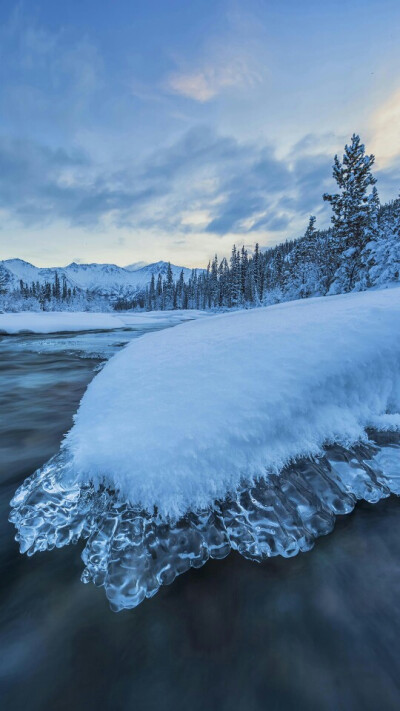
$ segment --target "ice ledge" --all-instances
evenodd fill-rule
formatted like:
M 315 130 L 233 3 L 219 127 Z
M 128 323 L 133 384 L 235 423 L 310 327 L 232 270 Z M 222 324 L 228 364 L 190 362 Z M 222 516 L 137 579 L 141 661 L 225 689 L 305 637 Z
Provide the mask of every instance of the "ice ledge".
M 357 501 L 363 499 L 373 504 L 392 493 L 400 495 L 400 435 L 392 432 L 373 432 L 369 441 L 347 448 L 337 445 L 325 447 L 324 453 L 319 457 L 303 459 L 287 467 L 278 475 L 271 475 L 253 485 L 242 484 L 235 493 L 205 509 L 191 512 L 175 522 L 162 519 L 156 510 L 151 514 L 122 502 L 111 492 L 103 488 L 96 491 L 92 484 L 81 485 L 74 474 L 64 452 L 58 455 L 21 485 L 13 499 L 10 519 L 16 527 L 21 551 L 29 555 L 86 539 L 82 556 L 85 566 L 81 580 L 104 587 L 113 610 L 132 608 L 156 593 L 161 585 L 171 583 L 175 577 L 192 567 L 200 567 L 210 558 L 223 558 L 233 549 L 245 557 L 258 562 L 275 555 L 289 557 L 311 549 L 316 538 L 331 532 L 337 515 L 351 513 Z

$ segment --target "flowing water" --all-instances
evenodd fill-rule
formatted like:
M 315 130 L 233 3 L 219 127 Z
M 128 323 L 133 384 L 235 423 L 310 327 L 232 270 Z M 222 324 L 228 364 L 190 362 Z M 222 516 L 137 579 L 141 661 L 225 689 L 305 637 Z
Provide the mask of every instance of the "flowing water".
M 140 331 L 110 333 L 6 337 L 0 339 L 0 546 L 2 561 L 0 621 L 0 709 L 23 711 L 112 709 L 220 711 L 400 709 L 400 501 L 392 496 L 375 505 L 359 504 L 351 515 L 338 518 L 334 533 L 318 540 L 314 550 L 289 559 L 278 557 L 256 565 L 232 552 L 225 560 L 210 561 L 199 570 L 191 570 L 135 609 L 115 614 L 110 610 L 102 589 L 80 583 L 82 543 L 28 557 L 19 555 L 13 526 L 8 523 L 9 500 L 24 479 L 56 453 L 87 385 L 103 361 Z

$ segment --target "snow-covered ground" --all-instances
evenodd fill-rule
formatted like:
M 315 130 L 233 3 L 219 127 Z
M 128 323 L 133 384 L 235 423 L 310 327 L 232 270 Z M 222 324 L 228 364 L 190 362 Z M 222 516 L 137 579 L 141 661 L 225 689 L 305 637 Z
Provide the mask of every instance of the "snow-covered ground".
M 176 328 L 145 335 L 114 356 L 90 384 L 63 447 L 82 482 L 105 483 L 132 504 L 152 510 L 155 505 L 163 515 L 179 516 L 189 509 L 206 506 L 236 488 L 240 483 L 279 469 L 293 458 L 319 453 L 323 444 L 332 441 L 347 445 L 365 437 L 365 427 L 396 428 L 400 423 L 400 289 L 377 291 L 290 302 L 266 308 L 224 314 L 180 325 Z
M 14 334 L 26 332 L 37 333 L 78 332 L 101 330 L 111 330 L 125 328 L 153 328 L 176 323 L 197 318 L 205 312 L 176 310 L 173 311 L 135 312 L 117 313 L 73 312 L 38 312 L 0 313 L 0 334 Z

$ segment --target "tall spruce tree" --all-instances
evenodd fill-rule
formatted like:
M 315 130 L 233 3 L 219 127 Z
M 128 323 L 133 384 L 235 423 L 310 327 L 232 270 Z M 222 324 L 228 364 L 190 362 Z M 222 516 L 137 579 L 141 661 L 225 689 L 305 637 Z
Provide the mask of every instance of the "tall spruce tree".
M 174 284 L 172 268 L 170 262 L 168 262 L 166 279 L 163 286 L 163 296 L 164 308 L 168 310 L 174 308 Z
M 345 146 L 342 163 L 335 155 L 333 170 L 333 176 L 339 188 L 339 192 L 334 194 L 324 194 L 323 199 L 331 204 L 333 213 L 332 217 L 333 231 L 337 256 L 338 264 L 330 290 L 331 293 L 347 292 L 359 288 L 365 288 L 366 282 L 367 265 L 365 259 L 365 248 L 369 240 L 375 205 L 369 190 L 376 182 L 371 171 L 375 159 L 373 155 L 366 156 L 365 149 L 358 135 L 353 134 L 350 145 Z
M 261 303 L 263 292 L 263 278 L 264 274 L 262 266 L 262 258 L 261 256 L 258 241 L 256 244 L 252 261 L 253 267 L 254 291 L 254 296 L 255 304 L 258 305 Z
M 148 301 L 149 305 L 149 310 L 153 310 L 155 307 L 156 297 L 155 278 L 154 273 L 152 273 L 150 285 L 149 290 L 149 297 Z

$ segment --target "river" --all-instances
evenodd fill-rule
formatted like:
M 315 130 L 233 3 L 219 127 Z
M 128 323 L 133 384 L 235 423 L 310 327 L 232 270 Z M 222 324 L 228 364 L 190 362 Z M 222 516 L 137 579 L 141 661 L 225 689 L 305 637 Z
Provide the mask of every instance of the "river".
M 81 584 L 80 544 L 29 557 L 19 555 L 12 525 L 8 523 L 9 501 L 19 484 L 58 450 L 63 435 L 69 428 L 83 392 L 101 364 L 126 342 L 143 334 L 140 330 L 72 335 L 0 337 L 0 464 L 1 468 L 0 525 L 1 576 L 0 591 L 0 705 L 7 711 L 88 711 L 92 710 L 184 711 L 280 711 L 399 710 L 400 706 L 400 503 L 394 496 L 375 505 L 360 504 L 350 516 L 340 517 L 332 534 L 318 540 L 314 550 L 291 559 L 275 558 L 259 566 L 232 553 L 223 561 L 209 561 L 203 568 L 186 573 L 135 609 L 116 614 L 110 611 L 103 589 Z

